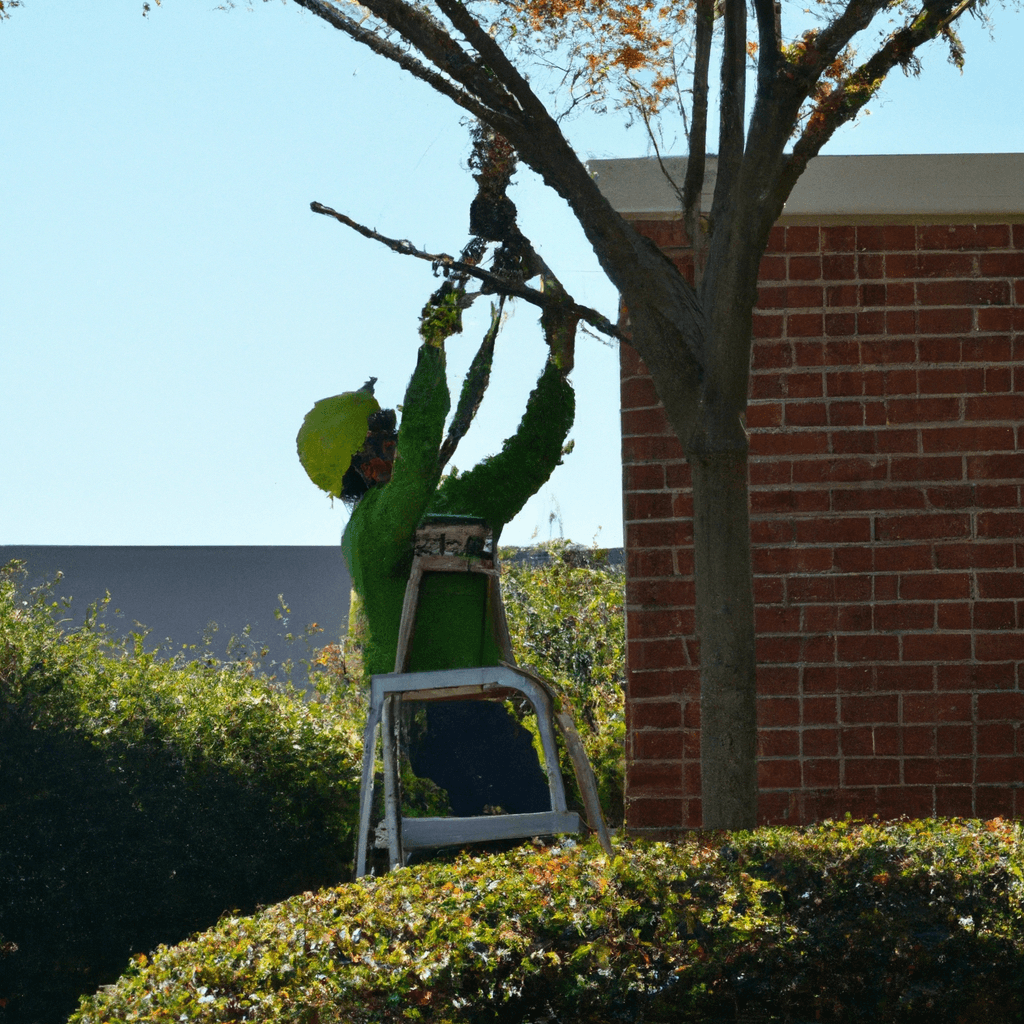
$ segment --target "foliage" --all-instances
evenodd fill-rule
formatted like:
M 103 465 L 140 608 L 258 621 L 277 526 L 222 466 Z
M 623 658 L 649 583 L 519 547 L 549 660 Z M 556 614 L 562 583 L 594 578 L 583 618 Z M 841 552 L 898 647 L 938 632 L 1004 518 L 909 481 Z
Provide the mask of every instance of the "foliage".
M 128 644 L 116 644 L 103 628 L 102 606 L 92 609 L 83 629 L 64 632 L 50 588 L 20 594 L 16 564 L 0 569 L 0 930 L 6 955 L 0 1001 L 0 1021 L 58 1020 L 69 1012 L 79 994 L 115 977 L 129 954 L 208 926 L 231 908 L 251 909 L 306 889 L 348 878 L 352 858 L 362 697 L 340 664 L 323 657 L 312 678 L 332 701 L 308 701 L 299 692 L 255 674 L 251 660 L 228 666 L 211 659 L 165 661 L 145 651 L 141 634 Z
M 625 685 L 624 573 L 608 565 L 604 552 L 583 550 L 562 540 L 541 547 L 548 560 L 539 566 L 507 560 L 503 563 L 502 585 L 510 633 L 517 661 L 551 680 L 569 704 L 597 779 L 602 808 L 610 824 L 617 825 L 623 820 L 624 752 L 624 689 Z M 568 793 L 579 799 L 571 763 L 563 753 L 562 769 Z
M 474 1022 L 658 1020 L 670 1021 L 814 1020 L 839 1024 L 1024 1020 L 1024 879 L 1021 824 L 957 820 L 879 823 L 828 822 L 809 828 L 697 834 L 679 845 L 621 844 L 610 859 L 594 845 L 530 849 L 408 869 L 292 899 L 249 918 L 232 915 L 190 941 L 134 959 L 118 983 L 83 1001 L 71 1024 L 123 1021 L 293 1021 L 340 1022 L 399 1021 Z

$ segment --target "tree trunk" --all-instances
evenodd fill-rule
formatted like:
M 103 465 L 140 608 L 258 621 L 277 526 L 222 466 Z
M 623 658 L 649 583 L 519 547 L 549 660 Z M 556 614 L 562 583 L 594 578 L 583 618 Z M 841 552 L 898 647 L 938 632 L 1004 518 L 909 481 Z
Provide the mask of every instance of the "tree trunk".
M 702 821 L 705 828 L 737 829 L 755 827 L 757 812 L 756 711 L 756 677 L 753 594 L 749 531 L 747 450 L 730 447 L 712 451 L 702 446 L 687 453 L 692 473 L 697 632 L 700 648 Z

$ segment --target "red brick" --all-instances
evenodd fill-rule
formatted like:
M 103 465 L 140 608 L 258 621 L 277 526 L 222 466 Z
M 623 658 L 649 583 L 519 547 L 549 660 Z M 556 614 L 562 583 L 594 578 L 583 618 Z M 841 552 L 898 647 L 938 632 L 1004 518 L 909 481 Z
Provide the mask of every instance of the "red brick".
M 647 698 L 667 697 L 683 692 L 688 673 L 684 670 L 637 671 L 630 666 L 627 686 L 629 701 L 638 701 Z M 699 687 L 699 678 L 695 684 Z
M 681 730 L 643 730 L 635 733 L 633 739 L 633 761 L 654 761 L 671 760 L 682 761 L 685 733 Z
M 1018 394 L 995 395 L 988 395 L 968 396 L 966 400 L 966 419 L 971 420 L 1017 420 L 1024 419 L 1024 395 Z M 986 390 L 992 390 L 986 382 Z
M 820 235 L 818 226 L 788 226 L 786 230 L 785 243 L 787 251 L 792 253 L 818 252 L 820 245 Z
M 975 657 L 981 661 L 1024 661 L 1024 633 L 976 633 L 974 639 Z
M 796 633 L 800 627 L 800 608 L 792 608 L 770 607 L 755 607 L 755 624 L 756 632 L 760 635 L 778 633 Z
M 946 394 L 961 395 L 967 393 L 985 391 L 985 367 L 967 368 L 958 365 L 931 369 L 923 368 L 917 371 L 917 379 L 921 394 Z
M 902 659 L 908 662 L 920 662 L 961 661 L 971 657 L 971 635 L 967 633 L 947 633 L 945 634 L 919 634 L 907 635 L 902 638 Z
M 892 691 L 907 692 L 932 690 L 934 686 L 933 669 L 931 665 L 912 665 L 901 664 L 889 666 L 883 665 L 877 666 L 875 673 L 877 691 Z
M 941 572 L 901 575 L 899 582 L 899 596 L 901 600 L 963 600 L 970 596 L 970 576 L 965 573 Z
M 872 759 L 847 759 L 844 764 L 844 778 L 846 786 L 865 786 L 894 785 L 899 782 L 900 762 L 895 759 L 890 759 L 870 758 Z
M 947 692 L 937 696 L 913 694 L 903 696 L 903 721 L 907 723 L 922 722 L 936 723 L 947 722 L 970 722 L 972 717 L 972 693 Z
M 821 402 L 800 401 L 787 403 L 785 407 L 785 425 L 791 427 L 824 426 L 827 421 L 827 405 Z
M 943 816 L 954 816 L 971 817 L 974 813 L 973 788 L 966 786 L 957 787 L 936 787 L 936 797 L 935 814 Z
M 746 419 L 748 428 L 753 429 L 772 427 L 778 427 L 782 425 L 782 413 L 783 407 L 781 403 L 757 402 L 748 405 Z
M 926 429 L 921 432 L 923 449 L 926 453 L 933 452 L 1011 451 L 1014 447 L 1014 432 L 1012 427 L 984 427 L 972 426 L 952 426 L 939 429 Z M 1003 455 L 999 456 L 979 456 L 967 457 L 968 479 L 1000 479 L 1015 478 L 1014 473 L 1006 471 L 1015 464 L 1024 467 L 1024 456 Z
M 869 726 L 854 728 L 844 728 L 841 732 L 841 742 L 844 757 L 859 756 L 876 756 L 880 757 L 897 755 L 900 751 L 901 730 L 894 726 Z
M 919 329 L 922 334 L 959 334 L 969 332 L 973 324 L 973 310 L 968 308 L 948 307 L 941 307 L 929 309 L 921 309 L 918 314 L 918 321 Z
M 973 761 L 967 758 L 947 758 L 937 759 L 907 759 L 904 764 L 904 779 L 909 784 L 926 785 L 968 783 L 973 780 Z
M 942 630 L 969 630 L 971 626 L 970 604 L 966 603 L 943 602 L 937 605 L 937 627 Z
M 1004 513 L 992 512 L 978 513 L 977 520 L 977 537 L 982 538 L 1012 538 L 1024 537 L 1024 512 L 1008 512 Z
M 1005 572 L 979 573 L 976 576 L 979 597 L 986 599 L 1015 598 L 1024 598 L 1024 575 L 1017 571 L 1007 571 Z
M 799 754 L 800 736 L 799 731 L 792 729 L 778 729 L 776 730 L 761 730 L 758 735 L 757 756 L 763 758 L 792 757 Z
M 800 702 L 797 698 L 779 697 L 771 697 L 758 700 L 758 726 L 764 729 L 794 727 L 800 725 Z
M 796 637 L 762 636 L 756 638 L 756 656 L 758 664 L 770 663 L 794 664 L 800 656 L 800 640 Z
M 886 479 L 888 466 L 885 458 L 860 458 L 849 457 L 814 460 L 803 460 L 793 463 L 793 479 L 795 483 L 844 482 L 880 481 Z
M 626 544 L 627 548 L 656 548 L 688 545 L 692 543 L 692 520 L 672 519 L 668 520 L 645 522 L 627 522 L 625 526 Z
M 803 765 L 803 786 L 811 788 L 834 788 L 838 786 L 840 781 L 840 765 L 839 760 L 813 760 L 805 761 Z
M 906 757 L 919 756 L 934 756 L 937 749 L 937 729 L 934 725 L 924 726 L 916 726 L 908 725 L 903 727 L 901 731 L 902 745 L 902 752 Z
M 976 630 L 1013 630 L 1017 624 L 1016 605 L 1013 601 L 993 602 L 985 602 L 979 601 L 973 605 L 973 625 Z
M 629 827 L 638 829 L 647 828 L 665 828 L 682 827 L 684 823 L 682 818 L 683 804 L 679 799 L 666 799 L 636 798 L 630 795 L 628 802 L 627 820 Z M 631 788 L 627 780 L 627 788 Z
M 893 398 L 886 402 L 888 421 L 894 423 L 921 423 L 943 421 L 954 421 L 959 419 L 959 398 L 906 399 Z
M 904 481 L 915 480 L 925 481 L 930 480 L 938 481 L 963 479 L 964 470 L 962 457 L 956 456 L 933 456 L 918 458 L 892 458 L 890 465 L 891 479 Z
M 805 693 L 813 693 L 836 692 L 838 688 L 838 682 L 837 669 L 833 666 L 806 666 L 803 671 L 803 686 Z
M 756 371 L 787 368 L 791 366 L 793 361 L 793 354 L 790 346 L 782 345 L 758 343 L 753 346 L 752 355 L 752 369 Z
M 662 610 L 648 609 L 627 611 L 627 635 L 631 640 L 668 638 L 680 634 L 692 634 L 694 630 L 694 614 L 692 609 L 677 609 Z
M 857 334 L 861 336 L 876 335 L 880 335 L 885 333 L 885 320 L 886 316 L 885 312 L 881 310 L 858 313 L 856 320 L 857 326 Z
M 1004 224 L 982 224 L 978 225 L 944 225 L 918 228 L 918 236 L 921 249 L 987 249 L 1008 247 L 1011 243 L 1010 227 Z
M 1024 782 L 1024 757 L 1001 757 L 997 758 L 979 757 L 977 763 L 977 783 L 981 784 L 1002 783 L 1019 783 Z
M 1021 505 L 1019 486 L 1015 483 L 992 485 L 976 485 L 973 489 L 976 506 L 984 508 L 1017 508 Z
M 991 479 L 1020 480 L 1024 475 L 1024 453 L 1011 455 L 1007 454 L 982 456 L 969 456 L 967 460 L 967 473 L 968 479 Z M 1012 442 L 1005 440 L 1003 447 L 1012 447 Z M 1001 433 L 999 437 L 1006 437 Z
M 876 545 L 873 550 L 874 558 L 874 567 L 876 571 L 891 572 L 903 572 L 915 570 L 927 570 L 932 568 L 933 546 L 924 544 L 916 545 Z
M 800 760 L 761 760 L 758 764 L 758 786 L 762 789 L 795 789 L 800 787 L 801 781 Z
M 828 490 L 783 490 L 777 489 L 766 492 L 755 492 L 751 494 L 751 513 L 756 514 L 775 514 L 813 512 L 828 512 Z
M 841 720 L 845 723 L 879 723 L 896 722 L 898 718 L 898 698 L 894 696 L 844 696 L 841 701 Z
M 804 757 L 825 757 L 838 755 L 838 732 L 834 729 L 805 729 L 800 733 L 801 751 Z
M 632 728 L 637 731 L 648 728 L 660 730 L 669 729 L 679 729 L 682 725 L 681 704 L 677 701 L 649 701 L 632 703 Z
M 837 700 L 833 697 L 805 697 L 802 702 L 802 721 L 804 725 L 830 725 L 837 722 Z
M 835 571 L 842 573 L 857 573 L 870 572 L 873 566 L 873 550 L 872 546 L 859 547 L 846 546 L 833 548 L 833 561 Z
M 974 754 L 974 732 L 972 726 L 941 726 L 936 729 L 936 753 L 940 756 L 961 756 Z
M 627 655 L 629 667 L 633 671 L 656 670 L 686 667 L 687 663 L 686 653 L 678 638 L 660 638 L 658 639 L 630 639 L 627 645 Z
M 921 603 L 901 602 L 894 604 L 879 604 L 874 607 L 873 618 L 874 628 L 881 631 L 908 630 L 922 630 L 934 628 L 937 607 L 931 603 Z
M 784 324 L 784 317 L 780 315 L 765 314 L 755 309 L 753 318 L 752 335 L 756 339 L 775 338 L 781 338 Z
M 1014 792 L 1004 787 L 980 786 L 975 790 L 974 811 L 975 815 L 984 819 L 990 819 L 996 817 L 1015 817 L 1020 815 L 1014 810 Z
M 621 418 L 622 426 L 622 432 L 624 436 L 653 436 L 660 437 L 671 433 L 671 428 L 663 409 L 659 406 L 655 408 L 633 409 L 624 411 Z
M 757 668 L 757 686 L 759 694 L 768 695 L 798 694 L 800 688 L 799 679 L 799 670 L 794 666 L 774 666 L 764 665 Z
M 651 462 L 663 462 L 683 457 L 682 449 L 676 436 L 667 434 L 663 436 L 627 436 L 622 439 L 622 458 L 624 463 Z
M 877 541 L 910 540 L 929 538 L 953 538 L 970 536 L 971 530 L 970 516 L 965 514 L 944 513 L 916 514 L 905 513 L 900 515 L 878 517 L 875 524 L 875 536 Z
M 805 313 L 795 314 L 791 313 L 786 316 L 786 333 L 789 338 L 821 337 L 824 333 L 824 322 L 822 313 Z M 808 306 L 813 305 L 810 301 L 803 303 Z
M 973 276 L 976 268 L 976 257 L 967 254 L 931 253 L 887 254 L 885 260 L 886 275 L 890 277 L 901 278 L 936 278 Z
M 955 485 L 946 487 L 928 488 L 926 492 L 929 503 L 934 509 L 961 509 L 968 508 L 974 505 L 974 489 L 966 485 Z
M 870 661 L 874 662 L 899 660 L 899 642 L 896 636 L 863 634 L 865 635 L 837 636 L 837 659 L 841 662 L 858 662 Z
M 901 250 L 913 250 L 917 248 L 916 228 L 912 225 L 861 225 L 856 228 L 858 250 L 884 251 Z
M 1001 722 L 996 724 L 980 725 L 977 729 L 977 747 L 979 753 L 991 755 L 1002 755 L 1014 753 L 1015 730 L 1013 725 L 1007 722 Z
M 820 243 L 822 252 L 829 253 L 848 253 L 856 250 L 856 227 L 852 226 L 825 226 L 820 229 Z
M 858 276 L 861 280 L 882 279 L 886 278 L 885 263 L 886 257 L 879 253 L 862 253 L 858 258 Z
M 978 306 L 1007 305 L 1010 301 L 1010 289 L 1008 281 L 976 280 L 948 280 L 940 282 L 919 282 L 916 286 L 916 301 L 923 306 Z
M 1006 360 L 1013 358 L 1013 352 L 1010 339 L 1004 336 L 980 336 L 975 335 L 962 340 L 962 362 L 970 362 L 991 363 Z
M 755 572 L 768 574 L 779 573 L 809 573 L 826 572 L 832 568 L 832 551 L 828 548 L 791 547 L 793 548 L 761 548 L 753 550 L 752 557 Z
M 624 520 L 631 521 L 657 519 L 668 519 L 672 517 L 672 495 L 666 492 L 658 492 L 638 491 L 625 494 Z
M 659 405 L 659 400 L 652 379 L 648 377 L 632 377 L 622 381 L 620 387 L 621 404 L 623 409 L 647 408 Z
M 935 565 L 937 569 L 997 568 L 1013 566 L 1013 550 L 1010 544 L 968 542 L 956 544 L 939 544 L 934 547 Z

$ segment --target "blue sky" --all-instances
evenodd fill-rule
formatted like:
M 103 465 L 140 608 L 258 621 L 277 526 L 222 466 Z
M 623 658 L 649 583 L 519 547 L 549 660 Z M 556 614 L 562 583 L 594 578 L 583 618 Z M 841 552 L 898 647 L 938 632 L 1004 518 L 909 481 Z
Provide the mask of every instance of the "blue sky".
M 0 387 L 0 544 L 332 544 L 346 516 L 309 482 L 295 458 L 294 435 L 312 402 L 376 377 L 383 404 L 399 403 L 415 358 L 417 313 L 434 285 L 427 265 L 396 256 L 308 210 L 313 199 L 431 250 L 459 250 L 474 184 L 465 169 L 467 136 L 454 107 L 291 4 L 274 2 L 222 12 L 209 0 L 169 0 L 143 20 L 140 0 L 29 0 L 0 31 Z M 861 122 L 837 136 L 827 153 L 1024 152 L 1018 73 L 1024 28 L 1019 12 L 995 9 L 995 40 L 976 22 L 964 25 L 969 64 L 962 78 L 935 46 L 919 79 L 894 78 Z M 615 350 L 583 337 L 578 344 L 576 450 L 503 536 L 520 545 L 560 533 L 582 542 L 622 543 Z M 518 308 L 499 342 L 493 382 L 479 419 L 453 461 L 463 469 L 497 448 L 516 423 L 545 354 L 533 309 Z M 575 297 L 614 315 L 615 297 L 563 203 L 524 171 L 514 191 L 522 224 Z M 580 118 L 567 129 L 584 157 L 643 156 L 646 138 L 612 115 Z M 448 346 L 451 378 L 455 387 L 484 327 L 483 309 Z

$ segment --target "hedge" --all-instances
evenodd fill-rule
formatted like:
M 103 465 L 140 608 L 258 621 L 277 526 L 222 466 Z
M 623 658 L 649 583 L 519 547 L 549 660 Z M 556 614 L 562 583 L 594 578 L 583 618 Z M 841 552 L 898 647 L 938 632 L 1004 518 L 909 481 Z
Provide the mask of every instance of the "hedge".
M 1004 1022 L 1024 1020 L 1024 879 L 1021 824 L 996 821 L 827 822 L 810 828 L 767 828 L 745 833 L 697 835 L 678 845 L 621 843 L 611 859 L 594 846 L 566 842 L 552 850 L 531 848 L 419 866 L 292 898 L 253 916 L 232 915 L 187 942 L 136 957 L 117 984 L 84 1001 L 70 1023 L 259 1021 L 364 1024 L 370 1022 L 683 1021 Z

